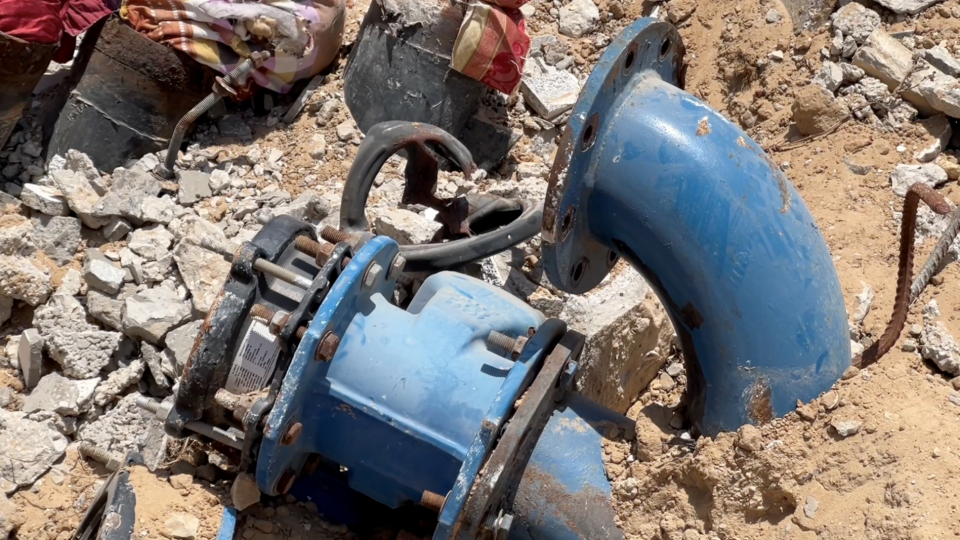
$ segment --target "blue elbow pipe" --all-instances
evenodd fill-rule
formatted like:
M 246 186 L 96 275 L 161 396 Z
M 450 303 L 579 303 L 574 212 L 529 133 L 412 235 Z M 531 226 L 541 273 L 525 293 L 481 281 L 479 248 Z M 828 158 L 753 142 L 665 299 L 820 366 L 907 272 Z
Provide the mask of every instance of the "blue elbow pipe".
M 750 137 L 711 108 L 679 88 L 683 46 L 675 27 L 652 19 L 643 19 L 628 27 L 606 51 L 587 82 L 567 126 L 553 169 L 543 217 L 543 265 L 553 283 L 567 292 L 581 294 L 598 285 L 621 256 L 642 273 L 658 293 L 669 314 L 680 339 L 688 373 L 688 414 L 700 432 L 711 435 L 749 423 L 759 424 L 793 410 L 798 400 L 810 400 L 829 388 L 851 364 L 846 313 L 839 281 L 826 245 L 810 213 L 789 180 Z

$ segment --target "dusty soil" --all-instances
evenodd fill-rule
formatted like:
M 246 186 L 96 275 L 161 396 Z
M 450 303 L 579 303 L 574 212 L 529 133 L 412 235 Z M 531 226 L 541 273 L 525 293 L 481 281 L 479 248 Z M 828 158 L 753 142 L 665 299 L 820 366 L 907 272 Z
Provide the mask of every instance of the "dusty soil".
M 879 363 L 836 385 L 833 392 L 764 427 L 693 441 L 669 425 L 683 385 L 668 390 L 655 381 L 629 413 L 638 420 L 638 441 L 611 442 L 606 447 L 620 523 L 629 539 L 887 539 L 932 540 L 960 536 L 960 486 L 952 479 L 960 461 L 960 406 L 950 401 L 951 380 L 914 352 L 901 352 L 902 341 Z M 679 27 L 687 48 L 686 88 L 745 128 L 787 171 L 824 233 L 840 277 L 848 310 L 853 312 L 864 283 L 873 287 L 877 296 L 862 328 L 866 341 L 880 336 L 893 306 L 899 225 L 896 215 L 902 202 L 889 188 L 888 174 L 897 163 L 912 163 L 913 152 L 927 145 L 931 138 L 918 124 L 908 123 L 898 129 L 881 129 L 850 120 L 830 135 L 803 141 L 791 126 L 792 95 L 818 71 L 829 33 L 793 35 L 788 18 L 771 25 L 763 20 L 770 7 L 787 13 L 778 1 L 699 2 L 671 0 L 664 10 L 696 10 Z M 267 117 L 253 118 L 258 146 L 283 149 L 281 187 L 294 195 L 309 187 L 337 200 L 357 144 L 337 145 L 336 125 L 350 118 L 345 105 L 323 126 L 316 125 L 318 104 L 341 91 L 343 59 L 292 126 L 267 127 Z M 60 485 L 47 476 L 39 488 L 13 496 L 26 521 L 17 534 L 21 540 L 66 538 L 105 474 L 79 462 L 72 451 L 58 468 L 65 479 Z M 243 539 L 337 537 L 345 532 L 321 523 L 306 503 L 272 504 L 253 510 L 242 520 Z M 203 487 L 188 488 L 186 499 L 162 477 L 137 473 L 136 478 L 164 504 L 151 508 L 141 531 L 151 538 L 168 511 L 178 508 L 201 515 L 201 538 L 212 538 L 221 513 L 216 496 Z M 911 310 L 906 327 L 922 323 L 921 308 L 936 299 L 946 327 L 960 337 L 960 267 L 953 263 L 942 272 L 942 284 L 929 286 Z M 948 16 L 960 4 L 951 0 L 913 20 L 895 24 L 893 30 L 915 30 L 918 38 L 958 45 L 960 20 Z M 644 12 L 644 3 L 606 0 L 600 10 L 623 13 L 605 22 L 604 33 L 610 36 Z M 602 51 L 595 38 L 558 38 L 569 45 L 577 66 L 587 70 Z M 558 34 L 547 1 L 532 0 L 538 12 L 529 21 L 531 35 Z M 213 139 L 201 145 L 227 159 L 248 154 L 252 147 Z M 512 155 L 516 161 L 551 162 L 531 149 L 532 132 L 527 129 Z M 349 9 L 346 42 L 352 41 L 369 2 L 359 1 Z M 312 135 L 324 134 L 328 157 L 319 163 L 307 154 Z M 846 421 L 863 424 L 857 432 L 843 438 L 833 426 Z M 953 181 L 939 191 L 955 204 L 960 202 L 960 187 Z M 875 167 L 864 177 L 853 174 L 843 160 Z M 775 49 L 783 52 L 788 61 L 770 62 L 766 56 Z M 917 259 L 922 261 L 934 242 L 920 244 Z M 215 220 L 215 208 L 225 201 L 214 198 L 205 203 Z

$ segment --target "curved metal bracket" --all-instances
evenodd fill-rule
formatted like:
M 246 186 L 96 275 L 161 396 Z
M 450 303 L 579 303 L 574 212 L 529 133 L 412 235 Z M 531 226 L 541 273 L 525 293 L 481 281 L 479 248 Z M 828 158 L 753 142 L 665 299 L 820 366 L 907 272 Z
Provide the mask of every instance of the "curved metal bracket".
M 378 123 L 370 129 L 359 149 L 343 190 L 340 224 L 341 229 L 349 233 L 366 232 L 369 226 L 365 214 L 366 202 L 374 181 L 384 163 L 393 155 L 402 150 L 406 151 L 405 187 L 402 199 L 406 204 L 421 204 L 437 210 L 441 221 L 450 233 L 470 237 L 443 243 L 408 246 L 401 246 L 401 253 L 407 261 L 406 272 L 434 272 L 456 268 L 506 250 L 536 235 L 539 231 L 542 207 L 539 203 L 527 200 L 494 199 L 488 196 L 474 196 L 465 198 L 441 199 L 434 195 L 438 173 L 438 158 L 428 145 L 438 149 L 455 162 L 469 179 L 476 170 L 471 154 L 463 144 L 444 130 L 428 124 L 398 121 Z M 520 214 L 509 223 L 488 233 L 471 236 L 471 225 L 496 212 Z
M 710 435 L 749 423 L 760 423 L 793 410 L 798 399 L 808 401 L 830 387 L 850 364 L 850 348 L 842 290 L 827 247 L 802 199 L 784 175 L 749 136 L 706 105 L 679 88 L 684 47 L 674 26 L 647 18 L 631 25 L 608 47 L 589 78 L 565 130 L 551 174 L 543 222 L 543 266 L 551 281 L 566 292 L 583 293 L 598 285 L 622 256 L 653 285 L 668 311 L 681 342 L 688 369 L 688 411 L 697 428 Z

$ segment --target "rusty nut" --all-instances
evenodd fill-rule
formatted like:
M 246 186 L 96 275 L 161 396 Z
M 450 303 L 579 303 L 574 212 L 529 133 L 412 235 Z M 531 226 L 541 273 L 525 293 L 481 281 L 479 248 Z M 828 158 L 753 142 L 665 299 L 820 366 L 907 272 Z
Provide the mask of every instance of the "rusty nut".
M 299 421 L 289 426 L 281 438 L 281 445 L 287 446 L 295 444 L 302 432 L 303 426 Z
M 340 343 L 340 338 L 331 331 L 328 331 L 323 337 L 318 345 L 315 360 L 325 362 L 332 360 Z
M 269 330 L 272 335 L 279 336 L 290 317 L 290 313 L 282 311 L 277 311 L 269 321 Z

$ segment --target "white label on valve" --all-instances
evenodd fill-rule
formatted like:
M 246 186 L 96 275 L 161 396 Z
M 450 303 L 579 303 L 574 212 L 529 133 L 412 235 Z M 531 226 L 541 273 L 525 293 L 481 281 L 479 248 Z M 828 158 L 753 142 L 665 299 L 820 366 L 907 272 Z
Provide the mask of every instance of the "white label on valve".
M 268 327 L 259 321 L 253 321 L 246 334 L 234 359 L 225 389 L 233 393 L 244 393 L 260 390 L 265 387 L 275 368 L 280 347 L 278 337 L 271 334 Z

